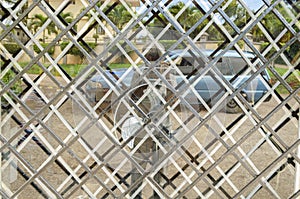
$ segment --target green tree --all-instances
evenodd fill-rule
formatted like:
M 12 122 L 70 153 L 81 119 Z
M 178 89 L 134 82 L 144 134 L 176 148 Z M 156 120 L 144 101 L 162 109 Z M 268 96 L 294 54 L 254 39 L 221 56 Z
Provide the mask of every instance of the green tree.
M 200 11 L 199 9 L 194 6 L 190 6 L 186 8 L 185 9 L 177 19 L 178 22 L 185 31 L 187 31 L 198 22 L 203 15 Z M 150 25 L 150 26 L 157 27 L 163 27 L 170 22 L 165 18 L 163 14 L 159 13 L 157 19 L 156 17 Z M 174 16 L 176 16 L 185 6 L 184 2 L 180 2 L 178 3 L 173 5 L 169 7 L 169 12 Z M 196 36 L 206 24 L 206 20 L 205 22 L 199 25 L 190 35 L 192 37 Z M 172 27 L 169 29 L 174 30 L 176 28 Z
M 285 27 L 284 25 L 278 17 L 272 12 L 271 12 L 265 16 L 261 21 L 261 23 L 268 32 L 273 38 L 275 38 L 282 32 Z M 252 33 L 255 41 L 266 41 L 267 43 L 267 40 L 262 31 L 258 26 L 256 26 L 252 29 Z M 291 22 L 292 20 L 290 17 L 290 16 L 283 7 L 279 4 L 276 8 L 286 21 Z M 280 42 L 283 43 L 287 42 L 292 36 L 292 35 L 288 30 L 280 40 Z
M 244 27 L 249 17 L 249 14 L 248 16 L 244 7 L 239 5 L 236 0 L 233 0 L 224 10 L 224 11 L 227 15 L 234 23 L 234 24 L 240 28 Z M 215 40 L 224 40 L 224 37 L 221 31 L 216 28 L 217 25 L 215 24 L 209 28 L 208 32 L 210 36 L 210 39 Z M 222 24 L 226 29 L 232 36 L 236 33 L 232 27 L 221 18 L 222 19 L 219 19 Z M 223 2 L 221 7 L 226 6 L 224 5 L 228 2 Z
M 74 20 L 73 14 L 70 12 L 61 12 L 59 16 L 63 24 L 67 26 L 68 25 Z M 73 26 L 72 30 L 76 30 L 75 31 L 77 30 L 77 25 L 76 25 L 74 26 Z M 57 32 L 53 32 L 56 34 L 57 34 Z M 59 42 L 61 41 L 60 39 Z
M 90 25 L 89 28 L 90 29 L 94 29 L 93 37 L 95 40 L 95 44 L 97 44 L 97 41 L 99 37 L 100 31 L 99 33 L 100 26 L 99 24 L 90 12 L 89 12 L 85 15 L 90 21 L 91 17 L 93 20 Z M 97 7 L 100 8 L 102 3 L 101 2 L 97 4 Z M 97 13 L 97 10 L 95 9 L 91 10 L 95 13 Z
M 202 16 L 201 11 L 200 13 L 199 9 L 194 6 L 188 6 L 184 11 L 178 18 L 177 20 L 185 31 L 186 31 L 192 27 Z M 183 2 L 180 2 L 175 5 L 171 6 L 169 9 L 170 13 L 175 16 L 176 15 L 183 9 L 185 5 Z
M 132 17 L 131 15 L 123 5 L 120 4 L 116 6 L 112 11 L 108 13 L 108 17 L 116 26 L 120 31 L 124 26 L 126 24 L 130 21 Z
M 29 24 L 29 28 L 33 30 L 36 33 L 43 25 L 48 19 L 49 18 L 41 14 L 35 14 L 32 19 L 30 23 Z M 52 21 L 47 27 L 47 28 L 43 30 L 42 41 L 44 43 L 45 43 L 46 37 L 46 32 L 47 30 L 47 34 L 50 35 L 53 33 L 56 34 L 58 33 L 55 25 Z
M 74 18 L 73 19 L 73 14 L 71 12 L 67 12 L 67 13 L 62 12 L 60 15 L 63 19 L 64 21 L 68 23 L 68 24 L 72 22 Z

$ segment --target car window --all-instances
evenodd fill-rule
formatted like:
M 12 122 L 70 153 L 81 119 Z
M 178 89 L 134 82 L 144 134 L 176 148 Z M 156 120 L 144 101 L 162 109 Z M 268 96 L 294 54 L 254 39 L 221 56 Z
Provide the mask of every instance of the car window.
M 217 67 L 223 75 L 233 75 L 233 72 L 231 64 L 229 58 L 223 57 L 225 58 L 222 58 L 218 61 L 216 65 Z
M 237 54 L 238 55 L 230 56 L 226 56 L 226 55 L 220 59 L 216 65 L 216 66 L 220 71 L 223 75 L 232 76 L 238 76 L 242 74 L 250 67 L 244 59 Z M 186 57 L 184 54 L 182 58 L 180 54 L 174 53 L 170 53 L 170 57 L 174 62 L 176 59 L 176 64 L 183 74 L 187 75 L 191 73 L 197 66 L 197 72 L 193 74 L 195 74 L 201 72 L 201 68 L 205 68 L 205 64 L 204 62 L 200 57 L 198 58 L 192 57 L 189 53 Z M 255 66 L 257 69 L 261 67 L 261 63 L 259 63 Z M 267 75 L 265 70 L 260 74 L 266 76 Z M 252 69 L 251 72 L 247 74 L 250 75 L 254 72 Z M 185 67 L 187 66 L 192 66 L 190 67 Z
M 246 62 L 243 58 L 239 57 L 224 57 L 217 63 L 217 67 L 223 75 L 232 75 L 232 76 L 243 73 L 248 67 L 247 63 Z
M 235 75 L 243 71 L 244 71 L 247 66 L 247 65 L 246 61 L 242 58 L 236 57 L 232 57 L 228 59 L 230 66 L 231 64 L 233 74 Z
M 232 75 L 232 76 L 236 75 L 241 74 L 249 67 L 244 59 L 239 57 L 224 57 L 220 59 L 221 60 L 217 63 L 217 67 L 223 75 Z M 255 67 L 259 69 L 259 65 Z M 252 74 L 253 72 L 254 71 L 249 72 Z M 264 74 L 266 72 L 263 72 L 263 76 Z
M 182 58 L 180 63 L 179 66 L 192 66 L 192 65 L 186 58 Z

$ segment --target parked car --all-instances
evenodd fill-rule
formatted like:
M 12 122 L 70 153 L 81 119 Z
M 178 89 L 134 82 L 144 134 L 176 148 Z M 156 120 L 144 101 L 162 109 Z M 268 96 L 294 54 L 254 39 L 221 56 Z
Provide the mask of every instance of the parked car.
M 111 88 L 112 87 L 108 84 L 109 80 L 115 83 L 124 75 L 126 71 L 129 72 L 123 78 L 119 85 L 123 84 L 128 87 L 131 83 L 133 75 L 133 71 L 127 71 L 129 69 L 125 68 L 119 68 L 121 69 L 110 70 L 106 70 L 105 72 L 108 78 L 108 79 L 98 73 L 97 74 L 92 76 L 87 82 L 86 86 L 85 87 L 85 93 L 90 102 L 95 103 L 101 100 L 104 96 Z M 104 102 L 109 103 L 110 103 L 112 97 L 108 97 L 104 99 Z
M 226 80 L 228 80 L 234 88 L 238 88 L 243 83 L 253 74 L 253 70 L 251 70 L 246 73 L 245 72 L 249 67 L 244 59 L 235 51 L 227 51 L 218 62 L 216 66 L 223 75 Z M 200 72 L 205 65 L 204 62 L 197 53 L 198 52 L 192 51 L 185 52 L 182 50 L 174 50 L 169 53 L 169 58 L 164 61 L 171 65 L 175 63 L 180 70 L 179 74 L 176 72 L 173 74 L 175 78 L 175 86 L 179 84 L 183 81 L 183 76 L 187 77 L 191 80 Z M 195 90 L 205 102 L 211 105 L 215 104 L 224 94 L 226 90 L 223 84 L 218 79 L 214 73 L 210 71 L 199 79 L 194 87 Z M 266 70 L 264 70 L 260 75 L 255 78 L 242 90 L 242 94 L 249 103 L 255 103 L 265 95 L 268 90 L 267 85 L 270 78 Z M 111 88 L 106 78 L 102 75 L 94 75 L 88 82 L 86 86 L 86 94 L 91 101 L 98 102 Z M 118 81 L 118 84 L 128 87 L 131 85 L 135 78 L 133 78 L 135 74 L 133 70 L 127 71 L 127 69 L 119 69 L 112 71 L 106 71 L 108 78 L 112 81 L 116 83 L 119 78 L 123 81 Z M 240 108 L 234 100 L 229 100 L 224 108 L 226 112 L 235 113 L 240 111 Z M 191 105 L 198 105 L 202 103 L 190 90 L 185 98 Z M 244 52 L 244 55 L 251 60 L 255 58 L 254 54 L 249 52 Z M 213 51 L 207 50 L 202 52 L 208 57 L 212 55 Z M 110 103 L 111 97 L 107 96 L 105 102 Z M 265 101 L 271 100 L 269 96 Z M 257 69 L 261 64 L 257 64 Z

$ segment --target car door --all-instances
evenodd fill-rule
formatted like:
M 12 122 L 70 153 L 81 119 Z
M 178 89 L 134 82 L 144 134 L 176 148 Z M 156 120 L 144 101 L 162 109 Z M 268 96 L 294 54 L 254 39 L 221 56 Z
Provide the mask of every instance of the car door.
M 253 68 L 250 68 L 242 57 L 228 57 L 227 59 L 227 63 L 231 66 L 232 70 L 232 75 L 230 76 L 226 76 L 226 77 L 232 84 L 234 88 L 237 88 L 250 78 L 253 74 L 254 72 Z M 268 82 L 270 78 L 266 70 L 264 70 L 252 80 L 244 87 L 242 91 L 246 98 L 248 102 L 254 103 L 256 102 L 268 91 L 267 86 Z M 261 66 L 259 62 L 255 67 L 257 70 Z

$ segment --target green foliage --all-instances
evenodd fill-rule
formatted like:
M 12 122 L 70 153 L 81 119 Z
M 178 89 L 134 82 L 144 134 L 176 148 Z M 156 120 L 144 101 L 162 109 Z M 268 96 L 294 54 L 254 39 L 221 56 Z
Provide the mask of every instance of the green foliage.
M 276 51 L 274 48 L 272 48 L 265 57 L 268 59 L 272 57 Z M 279 57 L 274 60 L 274 64 L 285 64 L 281 57 Z M 259 47 L 263 50 L 262 51 L 264 51 L 264 49 L 268 47 L 270 44 L 269 42 L 263 42 L 262 44 L 261 42 L 261 47 Z
M 197 21 L 199 21 L 202 16 L 203 16 L 199 9 L 194 6 L 190 7 L 187 7 L 182 14 L 178 17 L 178 21 L 185 31 L 186 31 L 192 27 Z M 185 6 L 185 3 L 181 2 L 178 2 L 180 3 L 174 5 L 169 8 L 170 13 L 174 15 L 174 16 L 178 14 Z M 203 24 L 197 28 L 201 30 L 204 25 Z
M 113 46 L 109 51 L 111 53 L 118 54 L 116 53 L 121 53 L 118 47 L 117 46 Z M 126 44 L 123 48 L 127 53 L 131 52 L 133 50 Z M 122 46 L 125 42 L 123 40 L 118 43 Z
M 109 67 L 112 69 L 124 68 L 128 68 L 132 65 L 129 63 L 113 63 L 109 64 Z
M 300 43 L 298 42 L 294 42 L 284 53 L 285 55 L 293 65 L 295 63 L 298 58 L 299 60 L 300 53 L 299 48 L 300 50 Z M 277 64 L 287 65 L 288 64 L 283 60 L 281 56 L 280 56 L 275 59 L 274 63 Z M 270 58 L 277 52 L 273 47 L 266 56 L 266 58 Z M 270 43 L 268 42 L 263 42 L 261 45 L 261 47 L 262 51 L 270 45 Z M 281 43 L 281 45 L 286 45 L 283 43 Z
M 298 41 L 294 43 L 290 46 L 289 51 L 290 52 L 289 55 L 292 59 L 291 62 L 292 64 L 297 63 L 295 62 L 299 59 L 300 55 L 300 41 L 299 43 Z
M 10 54 L 15 54 L 19 52 L 21 48 L 20 48 L 18 44 L 14 43 L 5 43 L 3 44 L 4 46 Z
M 61 14 L 60 12 L 60 16 L 64 19 L 65 22 L 69 24 L 70 23 L 73 21 L 73 14 L 71 12 L 67 12 L 67 13 L 62 12 Z
M 239 47 L 243 49 L 245 44 L 246 43 L 242 40 L 239 40 L 237 43 Z
M 120 30 L 122 29 L 124 25 L 128 23 L 132 17 L 131 15 L 125 7 L 121 4 L 118 4 L 113 10 L 108 13 L 107 17 L 114 23 L 116 27 Z
M 55 50 L 55 46 L 53 46 L 51 47 L 50 48 L 48 51 L 48 54 L 53 55 Z M 36 53 L 40 53 L 42 51 L 36 46 L 38 45 L 34 45 L 33 48 Z M 40 45 L 44 48 L 45 48 L 50 44 L 43 43 Z
M 174 40 L 162 40 L 159 42 L 163 45 L 166 50 L 170 48 L 170 47 L 178 41 Z M 178 49 L 183 49 L 186 47 L 184 45 L 180 44 L 175 48 Z
M 5 83 L 3 84 L 8 84 L 9 82 L 13 80 L 16 75 L 15 74 L 13 71 L 10 70 L 3 76 L 2 81 Z M 10 88 L 15 94 L 19 94 L 22 90 L 21 85 L 21 80 L 17 80 L 15 84 Z
M 300 87 L 300 82 L 298 78 L 300 76 L 300 72 L 299 71 L 295 71 L 289 75 L 285 80 L 291 87 L 292 89 L 296 89 Z M 288 91 L 281 83 L 276 89 L 277 92 L 281 94 L 287 94 L 288 92 Z M 284 68 L 275 68 L 276 72 L 281 76 L 282 76 L 286 73 L 288 69 Z M 270 74 L 271 80 L 270 82 L 272 86 L 278 81 L 274 74 L 270 71 L 267 72 Z
M 29 24 L 29 28 L 36 32 L 47 22 L 48 18 L 48 17 L 41 14 L 35 14 L 32 19 L 30 23 Z M 45 43 L 46 37 L 46 31 L 47 29 L 47 34 L 50 35 L 53 33 L 56 34 L 58 33 L 55 25 L 54 22 L 51 22 L 46 28 L 44 31 L 43 29 L 42 42 Z
M 203 15 L 200 11 L 199 9 L 194 6 L 189 6 L 191 7 L 187 7 L 177 19 L 182 28 L 186 31 L 190 29 L 193 26 L 200 20 Z M 160 13 L 159 18 L 155 18 L 152 24 L 148 25 L 150 26 L 157 27 L 165 27 L 169 22 L 165 17 L 165 16 Z M 172 15 L 175 16 L 186 6 L 183 2 L 180 2 L 171 6 L 170 6 L 169 10 Z M 189 36 L 193 38 L 198 35 L 202 28 L 207 24 L 207 20 L 206 20 L 197 27 L 195 29 Z M 175 30 L 175 29 L 172 25 L 170 29 L 171 30 Z
M 69 49 L 70 50 L 66 53 L 76 56 L 80 56 L 82 57 L 84 56 L 82 52 L 74 45 Z M 63 51 L 69 43 L 70 42 L 62 42 L 60 45 L 61 50 Z M 87 45 L 92 49 L 96 49 L 94 48 L 98 45 L 94 43 L 87 43 Z M 83 43 L 80 43 L 83 48 L 87 51 L 89 51 L 89 49 L 84 45 L 81 44 Z
M 86 64 L 62 64 L 60 65 L 63 69 L 63 70 L 67 72 L 70 76 L 74 77 L 78 75 L 81 70 L 85 67 L 86 67 Z M 35 64 L 26 72 L 29 74 L 40 74 L 42 73 L 42 69 L 37 65 Z M 128 68 L 132 65 L 131 64 L 127 63 L 126 64 L 114 63 L 110 63 L 109 66 L 111 69 L 122 68 Z M 11 72 L 4 78 L 6 78 L 5 82 L 8 83 L 14 76 L 12 72 Z M 55 76 L 59 76 L 59 73 L 55 70 L 50 72 Z M 23 67 L 27 66 L 28 63 L 22 62 L 24 63 L 20 63 L 21 67 Z

